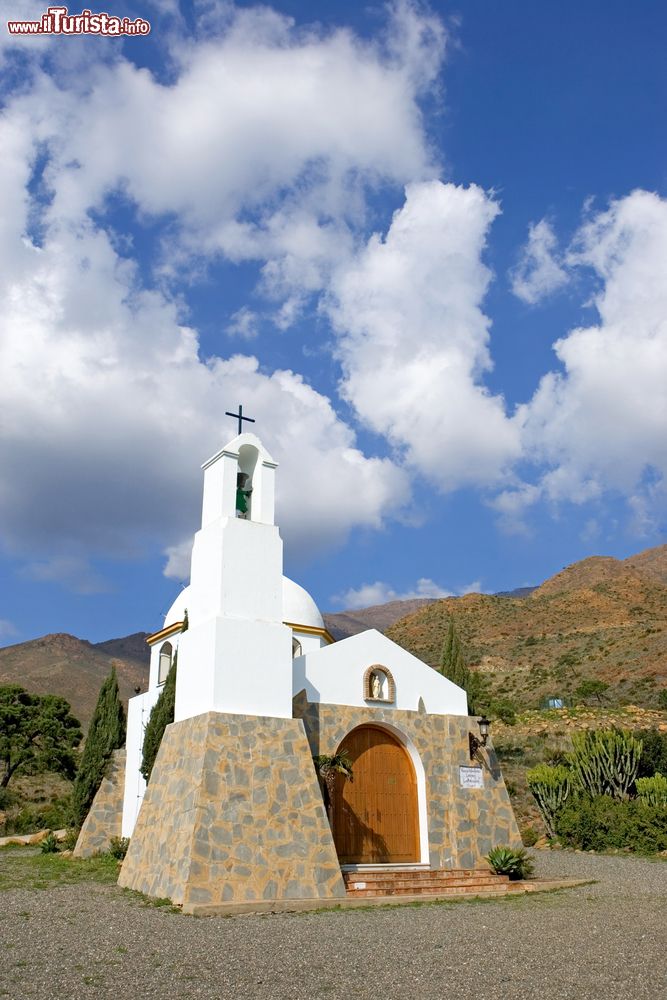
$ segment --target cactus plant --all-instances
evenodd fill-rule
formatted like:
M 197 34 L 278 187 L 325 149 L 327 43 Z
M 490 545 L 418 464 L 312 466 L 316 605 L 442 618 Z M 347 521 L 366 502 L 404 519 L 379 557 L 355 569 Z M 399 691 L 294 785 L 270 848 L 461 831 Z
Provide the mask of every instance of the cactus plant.
M 637 778 L 636 783 L 636 787 L 639 798 L 643 801 L 650 805 L 658 807 L 667 808 L 667 778 L 663 776 L 660 772 L 656 772 L 652 777 Z
M 556 837 L 554 821 L 557 814 L 567 800 L 571 790 L 570 775 L 568 768 L 561 764 L 554 766 L 541 764 L 526 772 L 526 780 L 539 808 L 549 837 Z
M 606 794 L 618 799 L 627 799 L 629 791 L 636 778 L 643 743 L 627 731 L 613 729 L 580 732 L 572 736 L 572 751 L 568 756 L 568 761 L 572 770 L 573 777 L 582 790 L 593 797 Z

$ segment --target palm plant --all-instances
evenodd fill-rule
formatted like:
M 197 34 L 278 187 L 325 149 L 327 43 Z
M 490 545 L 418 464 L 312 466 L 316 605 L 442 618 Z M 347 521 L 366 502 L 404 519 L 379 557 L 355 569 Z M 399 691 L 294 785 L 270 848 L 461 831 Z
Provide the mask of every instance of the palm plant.
M 335 784 L 338 776 L 342 775 L 345 780 L 353 781 L 352 761 L 347 752 L 343 750 L 333 755 L 322 754 L 312 757 L 322 788 L 325 807 L 330 820 Z

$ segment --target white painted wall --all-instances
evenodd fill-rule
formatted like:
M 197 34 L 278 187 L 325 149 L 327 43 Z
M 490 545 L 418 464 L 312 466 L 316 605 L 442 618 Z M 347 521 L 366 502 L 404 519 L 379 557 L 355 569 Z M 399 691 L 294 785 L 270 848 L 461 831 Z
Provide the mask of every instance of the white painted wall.
M 156 689 L 161 690 L 162 685 L 158 685 L 160 652 L 166 642 L 170 643 L 173 651 L 172 660 L 178 648 L 181 632 L 177 632 L 161 641 L 156 642 L 151 646 L 150 655 L 149 680 L 148 689 L 150 691 Z
M 292 629 L 293 636 L 301 645 L 302 653 L 305 654 L 315 651 L 328 645 L 327 641 L 323 636 L 316 634 L 303 632 L 298 629 Z
M 188 610 L 189 626 L 195 626 L 215 616 L 282 622 L 282 576 L 283 546 L 277 527 L 236 518 L 223 517 L 198 531 L 193 545 Z
M 154 688 L 129 700 L 127 720 L 126 763 L 122 831 L 122 836 L 131 837 L 146 788 L 146 783 L 139 769 L 141 764 L 144 732 L 151 711 L 159 696 L 161 688 Z
M 305 689 L 309 701 L 362 707 L 377 704 L 404 710 L 418 711 L 421 697 L 427 712 L 434 714 L 468 715 L 467 699 L 464 691 L 376 630 L 369 630 L 320 649 L 308 652 L 293 661 L 293 694 Z M 364 700 L 363 681 L 365 670 L 374 664 L 383 665 L 391 671 L 396 687 L 396 697 L 392 705 Z
M 291 683 L 292 637 L 291 629 L 281 623 L 249 621 L 238 619 L 216 618 L 182 634 L 180 639 L 176 694 L 175 720 L 179 721 L 210 711 L 288 718 L 292 718 L 292 687 Z
M 275 464 L 254 434 L 243 433 L 205 464 L 203 523 L 194 540 L 188 596 L 188 631 L 180 634 L 175 714 L 176 722 L 210 711 L 291 718 L 292 687 L 291 682 L 292 644 L 291 630 L 283 624 L 283 548 L 278 529 L 272 522 Z M 235 517 L 232 504 L 239 470 L 251 476 L 252 493 L 248 518 Z

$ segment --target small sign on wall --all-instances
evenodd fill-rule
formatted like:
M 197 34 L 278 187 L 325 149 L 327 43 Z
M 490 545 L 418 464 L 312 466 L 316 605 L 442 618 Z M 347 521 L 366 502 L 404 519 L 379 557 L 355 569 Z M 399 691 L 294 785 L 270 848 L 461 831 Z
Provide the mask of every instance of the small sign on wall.
M 464 788 L 484 788 L 484 783 L 483 772 L 482 768 L 473 766 L 459 766 L 460 786 Z

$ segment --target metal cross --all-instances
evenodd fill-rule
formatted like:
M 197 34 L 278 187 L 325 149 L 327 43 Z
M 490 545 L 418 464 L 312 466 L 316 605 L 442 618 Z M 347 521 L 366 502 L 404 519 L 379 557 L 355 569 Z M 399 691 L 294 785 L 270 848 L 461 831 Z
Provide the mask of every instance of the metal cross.
M 232 417 L 238 420 L 238 433 L 240 434 L 243 432 L 242 421 L 255 422 L 255 418 L 249 418 L 243 415 L 243 409 L 241 404 L 239 404 L 239 409 L 238 413 L 232 413 L 228 411 L 225 412 L 225 415 Z

